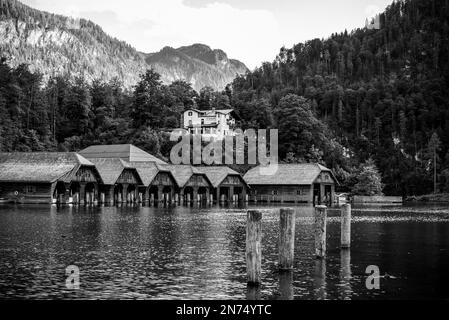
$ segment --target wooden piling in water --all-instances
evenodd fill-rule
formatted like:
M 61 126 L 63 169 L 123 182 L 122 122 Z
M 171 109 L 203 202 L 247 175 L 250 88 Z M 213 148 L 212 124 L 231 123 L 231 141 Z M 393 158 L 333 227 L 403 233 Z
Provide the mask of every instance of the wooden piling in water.
M 350 204 L 346 204 L 342 206 L 341 211 L 341 248 L 344 249 L 349 249 L 351 244 L 351 206 Z
M 280 222 L 279 245 L 279 270 L 284 271 L 288 271 L 293 269 L 294 257 L 295 228 L 295 213 L 293 209 L 280 209 Z
M 315 252 L 316 258 L 321 259 L 325 257 L 326 253 L 326 233 L 327 211 L 327 206 L 316 206 L 315 209 L 315 221 L 314 225 L 315 243 Z
M 258 286 L 261 281 L 261 266 L 262 250 L 261 246 L 262 236 L 262 213 L 259 211 L 248 211 L 247 214 L 246 239 L 246 259 L 247 269 L 248 285 L 253 286 Z

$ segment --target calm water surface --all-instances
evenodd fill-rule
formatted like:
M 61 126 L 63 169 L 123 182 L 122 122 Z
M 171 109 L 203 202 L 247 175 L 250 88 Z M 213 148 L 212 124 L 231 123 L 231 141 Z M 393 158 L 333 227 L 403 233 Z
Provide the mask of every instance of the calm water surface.
M 449 206 L 370 207 L 354 209 L 352 250 L 341 253 L 339 247 L 340 236 L 339 211 L 329 211 L 328 232 L 328 255 L 325 261 L 315 261 L 313 254 L 313 213 L 310 207 L 297 207 L 295 270 L 292 275 L 278 274 L 277 267 L 278 207 L 260 207 L 263 211 L 263 286 L 257 291 L 249 290 L 246 285 L 245 244 L 246 209 L 212 207 L 208 208 L 68 207 L 61 208 L 46 206 L 12 206 L 1 205 L 0 210 L 0 299 L 19 298 L 52 299 L 289 299 L 416 299 L 449 298 Z M 74 264 L 80 268 L 81 289 L 76 291 L 65 289 L 65 268 Z M 370 291 L 366 289 L 366 267 L 376 264 L 381 270 L 380 290 Z

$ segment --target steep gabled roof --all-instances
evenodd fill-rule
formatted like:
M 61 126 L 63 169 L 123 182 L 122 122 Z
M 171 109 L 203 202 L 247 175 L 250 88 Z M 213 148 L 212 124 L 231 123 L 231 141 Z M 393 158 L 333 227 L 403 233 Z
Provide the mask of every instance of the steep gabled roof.
M 50 153 L 36 152 L 34 153 L 0 153 L 0 181 L 9 182 L 29 182 L 52 183 L 59 180 L 65 182 L 70 182 L 73 176 L 81 166 L 95 167 L 93 163 L 78 154 L 69 152 L 67 153 Z
M 135 172 L 141 186 L 142 182 L 141 179 L 136 169 L 129 165 L 128 163 L 121 159 L 113 158 L 91 158 L 90 161 L 94 163 L 102 179 L 104 184 L 109 185 L 114 185 L 117 181 L 125 169 L 131 170 Z
M 244 177 L 244 179 L 248 185 L 312 185 L 322 171 L 329 172 L 336 183 L 338 183 L 331 170 L 321 165 L 313 163 L 307 163 L 303 164 L 279 164 L 277 172 L 272 175 L 261 175 L 259 166 L 248 171 Z
M 229 176 L 236 176 L 240 177 L 243 183 L 246 184 L 241 175 L 237 172 L 226 166 L 205 166 L 201 167 L 196 167 L 196 169 L 206 174 L 209 179 L 211 182 L 213 187 L 216 188 Z
M 176 182 L 176 180 L 173 176 L 171 170 L 164 165 L 152 162 L 129 162 L 128 165 L 136 169 L 142 181 L 144 186 L 149 186 L 160 172 L 165 172 L 170 174 L 175 182 Z
M 83 156 L 88 159 L 95 158 L 115 158 L 124 160 L 130 162 L 153 162 L 162 164 L 166 164 L 165 162 L 135 146 L 130 144 L 125 144 L 121 145 L 99 145 L 91 146 L 79 152 Z
M 208 183 L 212 184 L 210 180 L 208 179 L 207 175 L 194 167 L 189 165 L 173 165 L 169 164 L 171 165 L 159 165 L 159 167 L 167 169 L 171 171 L 175 180 L 177 184 L 180 188 L 184 187 L 186 185 L 193 175 L 200 175 L 204 177 Z
M 224 109 L 222 110 L 216 110 L 217 113 L 221 113 L 227 115 L 225 114 L 229 114 L 235 111 L 232 109 Z

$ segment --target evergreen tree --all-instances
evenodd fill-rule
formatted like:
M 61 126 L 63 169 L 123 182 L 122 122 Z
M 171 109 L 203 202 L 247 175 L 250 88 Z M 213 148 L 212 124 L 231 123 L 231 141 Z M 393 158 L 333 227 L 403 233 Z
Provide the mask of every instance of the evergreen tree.
M 357 195 L 366 196 L 378 196 L 383 195 L 382 191 L 383 187 L 381 176 L 373 160 L 369 159 L 364 163 L 360 166 L 359 171 L 356 177 L 357 182 L 352 190 L 353 194 Z

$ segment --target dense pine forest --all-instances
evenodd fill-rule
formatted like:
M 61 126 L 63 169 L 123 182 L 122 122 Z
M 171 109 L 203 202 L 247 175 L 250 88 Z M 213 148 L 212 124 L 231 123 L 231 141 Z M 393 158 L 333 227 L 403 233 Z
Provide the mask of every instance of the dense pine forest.
M 129 91 L 119 80 L 87 82 L 82 76 L 75 79 L 68 76 L 53 77 L 48 81 L 43 81 L 42 75 L 30 71 L 25 64 L 13 68 L 7 59 L 0 60 L 0 151 L 35 151 L 78 150 L 92 144 L 133 143 L 156 155 L 167 158 L 171 148 L 167 132 L 178 127 L 182 111 L 194 105 L 200 109 L 221 108 L 234 108 L 241 117 L 239 125 L 243 128 L 279 128 L 280 157 L 283 162 L 313 161 L 323 163 L 334 170 L 343 188 L 353 188 L 357 183 L 355 176 L 380 169 L 384 186 L 383 193 L 390 195 L 414 195 L 433 192 L 436 177 L 436 191 L 449 192 L 449 27 L 449 0 L 409 0 L 395 2 L 380 16 L 381 26 L 379 30 L 360 29 L 333 35 L 327 39 L 316 39 L 287 48 L 282 48 L 274 61 L 235 79 L 222 93 L 206 87 L 197 94 L 187 82 L 178 81 L 166 86 L 152 69 L 141 75 L 139 83 Z
M 338 171 L 341 179 L 358 164 L 372 158 L 381 171 L 387 194 L 417 194 L 433 191 L 433 168 L 436 161 L 438 178 L 437 191 L 449 190 L 449 175 L 449 0 L 410 0 L 394 2 L 380 17 L 381 28 L 377 30 L 360 29 L 333 35 L 327 40 L 316 39 L 296 45 L 289 49 L 283 47 L 274 62 L 265 64 L 247 76 L 236 79 L 232 86 L 233 95 L 232 104 L 249 123 L 284 128 L 281 151 L 282 157 L 314 158 L 319 149 L 325 163 Z M 332 131 L 331 140 L 314 127 L 315 123 L 307 120 L 311 113 L 319 120 L 320 125 Z M 352 156 L 341 158 L 341 147 Z M 293 101 L 293 95 L 302 96 Z

